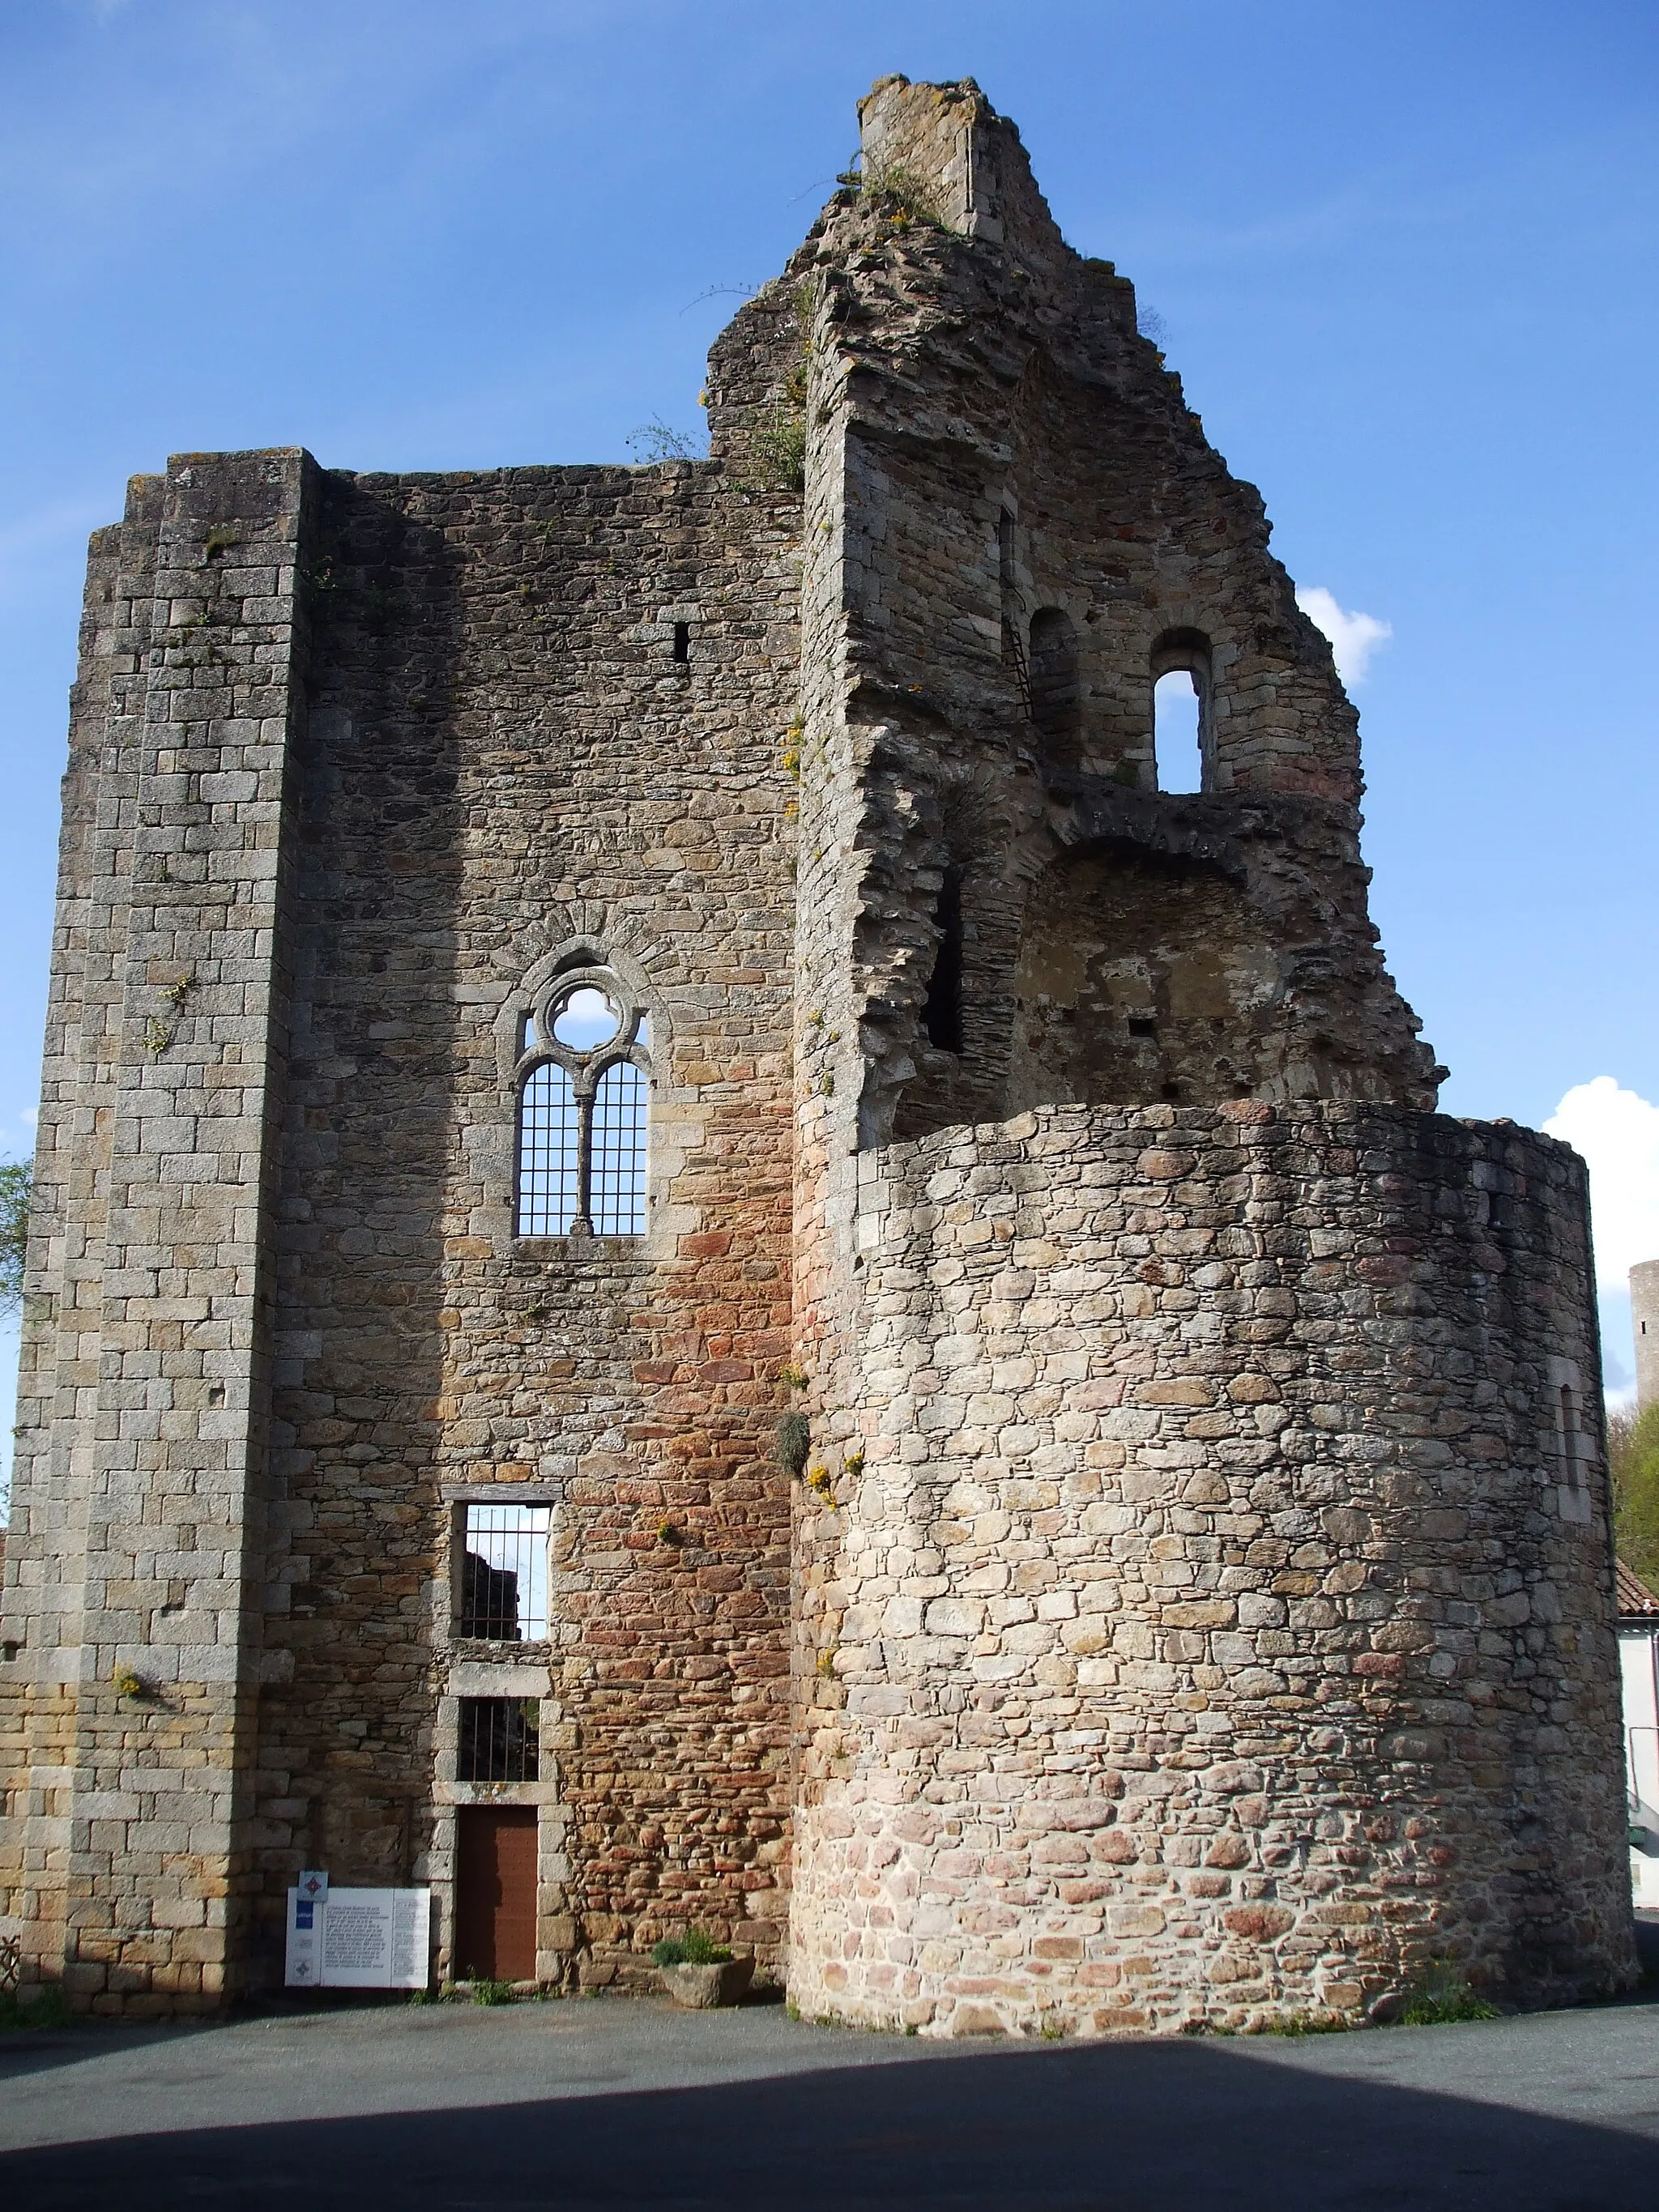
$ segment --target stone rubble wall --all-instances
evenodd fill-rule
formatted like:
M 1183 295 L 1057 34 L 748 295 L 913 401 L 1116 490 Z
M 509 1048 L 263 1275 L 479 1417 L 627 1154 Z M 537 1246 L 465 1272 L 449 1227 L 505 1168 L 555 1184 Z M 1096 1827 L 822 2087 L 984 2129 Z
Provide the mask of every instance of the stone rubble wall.
M 694 1919 L 772 1955 L 782 1934 L 787 1814 L 787 1503 L 770 1451 L 778 1367 L 788 1355 L 788 971 L 792 889 L 782 811 L 793 787 L 782 764 L 795 683 L 793 501 L 700 464 L 335 481 L 324 520 L 340 603 L 320 620 L 305 826 L 303 963 L 285 1157 L 276 1510 L 266 1580 L 267 1634 L 294 1669 L 265 1698 L 259 1788 L 267 1953 L 287 1871 L 314 1856 L 341 1880 L 432 1881 L 447 1907 L 457 1808 L 480 1794 L 454 1782 L 453 1694 L 517 1694 L 526 1668 L 541 1692 L 542 1778 L 487 1794 L 542 1805 L 540 1976 L 592 1986 L 647 1972 L 649 1942 Z M 634 978 L 652 1020 L 651 1217 L 644 1240 L 517 1239 L 512 1212 L 516 1094 L 502 1073 L 497 1034 L 562 953 L 586 946 Z M 555 1623 L 547 1645 L 459 1647 L 449 1634 L 455 1513 L 491 1496 L 553 1506 Z M 689 661 L 672 659 L 675 622 L 690 630 Z
M 922 2027 L 1170 2025 L 1372 2004 L 1439 1948 L 1529 2002 L 1619 1984 L 1629 1967 L 1583 1170 L 1541 1138 L 1432 1120 L 1436 1070 L 1366 916 L 1356 716 L 1269 544 L 1262 502 L 1210 447 L 1115 270 L 1066 246 L 1017 138 L 975 88 L 889 80 L 862 106 L 867 189 L 838 191 L 783 276 L 748 301 L 709 356 L 708 461 L 356 477 L 295 453 L 177 457 L 94 542 L 72 726 L 0 1659 L 0 1931 L 100 2012 L 201 2010 L 279 1976 L 284 1890 L 305 1864 L 344 1884 L 431 1883 L 445 1972 L 459 1815 L 481 1801 L 539 1808 L 538 1978 L 568 1988 L 645 1983 L 651 1942 L 693 1921 L 782 1966 L 793 1829 L 805 1851 L 790 1971 L 808 2008 Z M 579 960 L 607 963 L 651 1024 L 650 1214 L 641 1239 L 516 1236 L 514 1040 L 532 996 Z M 462 1513 L 506 1498 L 553 1513 L 552 1626 L 533 1645 L 462 1640 L 453 1613 Z M 1201 795 L 1154 787 L 1152 678 L 1201 633 L 1209 769 Z M 538 1701 L 538 1778 L 475 1786 L 456 1774 L 461 1698 Z M 961 882 L 962 1050 L 927 1028 L 947 871 Z M 810 1413 L 814 1459 L 792 1493 L 773 1444 L 786 1406 Z M 1592 1423 L 1582 1465 L 1549 1459 L 1568 1400 Z
M 710 362 L 711 462 L 329 478 L 318 545 L 331 582 L 319 607 L 302 836 L 302 948 L 284 1163 L 273 1516 L 265 1580 L 266 1636 L 292 1669 L 264 1698 L 258 1788 L 262 1959 L 275 1970 L 282 1887 L 299 1864 L 328 1863 L 337 1881 L 431 1882 L 438 1893 L 438 1971 L 448 1970 L 457 1813 L 479 1799 L 540 1806 L 539 1978 L 562 1986 L 650 1980 L 650 1943 L 694 1922 L 775 1960 L 787 1917 L 787 1486 L 771 1454 L 789 1336 L 790 1058 L 793 781 L 787 764 L 798 678 L 799 498 L 750 452 L 799 349 L 787 292 L 773 291 L 741 314 Z M 500 1042 L 537 982 L 583 949 L 626 975 L 651 1018 L 650 1218 L 644 1239 L 518 1239 L 512 1214 L 516 1097 Z M 550 1641 L 507 1648 L 458 1640 L 451 1623 L 458 1514 L 492 1498 L 550 1505 L 556 1540 Z M 538 1782 L 474 1787 L 454 1778 L 457 1697 L 537 1695 L 543 1756 Z
M 804 1726 L 790 1989 L 804 2013 L 935 2033 L 1252 2027 L 1291 2014 L 1362 2015 L 1437 1960 L 1523 2003 L 1569 2002 L 1632 1978 L 1606 1498 L 1583 1165 L 1566 1147 L 1508 1125 L 1463 1124 L 1404 1109 L 1240 1103 L 1214 1110 L 1053 1109 L 866 1155 L 856 1230 L 842 1248 L 842 1328 L 862 1352 L 817 1439 L 836 1494 L 799 1531 Z M 1554 1410 L 1565 1377 L 1589 1427 L 1565 1481 Z
M 34 1162 L 12 1506 L 1 1610 L 9 1656 L 0 1656 L 0 1768 L 10 1783 L 0 1837 L 4 1924 L 39 1959 L 64 1958 L 85 1545 L 80 1491 L 88 1479 L 96 1400 L 103 1208 L 113 1101 L 114 1049 L 105 1039 L 118 1028 L 137 757 L 154 599 L 154 573 L 162 480 L 140 477 L 130 485 L 125 520 L 97 532 L 91 542 L 82 619 L 80 673 L 73 689 L 59 847 L 58 887 Z
M 789 1025 L 799 497 L 769 442 L 801 343 L 787 287 L 746 307 L 710 360 L 710 461 L 356 478 L 293 454 L 181 457 L 94 545 L 72 742 L 16 1489 L 0 1685 L 11 1813 L 0 1832 L 1 1912 L 39 1972 L 100 2011 L 185 2010 L 280 1978 L 283 1893 L 302 1864 L 325 1864 L 341 1883 L 433 1882 L 444 1971 L 457 1809 L 483 1794 L 455 1778 L 457 1698 L 534 1695 L 541 1705 L 540 1778 L 493 1793 L 541 1807 L 540 1976 L 556 1984 L 648 1978 L 651 1940 L 693 1919 L 773 1959 L 787 1911 L 787 1495 L 770 1449 L 789 1338 Z M 643 1240 L 518 1239 L 512 1212 L 516 1099 L 499 1035 L 533 985 L 572 951 L 615 963 L 652 1018 L 651 1217 Z M 465 1501 L 507 1495 L 551 1506 L 557 1532 L 552 1634 L 534 1647 L 461 1645 L 450 1620 L 454 1529 Z M 121 1668 L 155 1694 L 122 1697 Z
M 889 79 L 863 105 L 866 191 L 839 193 L 791 267 L 812 309 L 803 676 L 802 981 L 822 1007 L 832 985 L 805 982 L 832 915 L 825 978 L 847 971 L 836 1079 L 859 1091 L 860 1145 L 1005 1115 L 1043 1097 L 1209 1103 L 1230 1096 L 1395 1098 L 1431 1108 L 1437 1070 L 1377 951 L 1359 848 L 1358 726 L 1323 640 L 1298 610 L 1257 492 L 1231 476 L 1157 349 L 1136 331 L 1133 289 L 1109 264 L 1073 252 L 1047 213 L 1016 134 L 973 88 L 910 86 Z M 1209 763 L 1201 795 L 1159 792 L 1152 757 L 1152 685 L 1161 639 L 1206 638 Z M 1024 656 L 1041 615 L 1063 616 L 1076 646 L 1076 726 L 1069 738 L 1037 726 Z M 921 1017 L 942 935 L 940 898 L 947 871 L 961 884 L 962 1050 L 941 1049 Z M 896 174 L 921 197 L 872 188 Z

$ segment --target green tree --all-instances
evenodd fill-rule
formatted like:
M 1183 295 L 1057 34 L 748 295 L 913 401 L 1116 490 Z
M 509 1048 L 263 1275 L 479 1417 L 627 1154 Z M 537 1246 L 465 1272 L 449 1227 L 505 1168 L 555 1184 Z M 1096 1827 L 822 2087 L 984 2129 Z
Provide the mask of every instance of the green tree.
M 32 1160 L 0 1162 L 0 1312 L 14 1312 L 20 1304 L 22 1292 L 33 1178 Z
M 1659 1587 L 1659 1404 L 1640 1413 L 1614 1415 L 1608 1423 L 1608 1447 L 1617 1546 L 1620 1556 L 1650 1587 Z

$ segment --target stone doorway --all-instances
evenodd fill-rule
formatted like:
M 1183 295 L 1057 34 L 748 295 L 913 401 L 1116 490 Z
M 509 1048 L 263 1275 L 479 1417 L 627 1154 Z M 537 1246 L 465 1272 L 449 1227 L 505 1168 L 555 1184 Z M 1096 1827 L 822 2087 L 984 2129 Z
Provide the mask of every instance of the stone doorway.
M 453 1973 L 457 1979 L 531 1980 L 535 1978 L 537 1938 L 537 1809 L 533 1807 L 489 1808 L 462 1808 L 458 1814 L 456 1908 Z

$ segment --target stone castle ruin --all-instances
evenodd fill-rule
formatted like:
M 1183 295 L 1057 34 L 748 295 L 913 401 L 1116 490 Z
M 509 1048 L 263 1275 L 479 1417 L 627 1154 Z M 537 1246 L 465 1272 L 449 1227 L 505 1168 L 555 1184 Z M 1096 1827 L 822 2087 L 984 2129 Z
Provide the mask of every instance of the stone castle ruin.
M 1211 449 L 1115 270 L 1064 244 L 1011 126 L 973 87 L 884 80 L 862 105 L 862 167 L 710 356 L 708 460 L 390 477 L 322 470 L 302 451 L 177 456 L 93 542 L 68 774 L 4 1630 L 3 1912 L 27 1967 L 100 2012 L 203 2009 L 282 1979 L 285 1893 L 299 1871 L 434 1892 L 434 1974 L 505 1973 L 571 1989 L 645 1983 L 652 1942 L 694 1924 L 759 1958 L 807 2014 L 936 2033 L 1258 2027 L 1285 2015 L 1381 2016 L 1433 1961 L 1527 2005 L 1621 1987 L 1633 1976 L 1599 1373 L 1582 1164 L 1545 1136 L 1436 1115 L 1437 1069 L 1368 921 L 1356 716 L 1269 544 L 1262 501 Z M 1201 790 L 1159 789 L 1153 684 L 1184 670 L 1199 696 Z

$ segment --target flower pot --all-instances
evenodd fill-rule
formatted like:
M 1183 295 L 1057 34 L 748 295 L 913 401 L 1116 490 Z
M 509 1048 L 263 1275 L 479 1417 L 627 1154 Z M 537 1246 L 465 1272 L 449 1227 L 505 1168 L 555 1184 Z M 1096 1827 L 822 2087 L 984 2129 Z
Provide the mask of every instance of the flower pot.
M 713 2008 L 735 2005 L 750 1985 L 755 1962 L 752 1956 L 738 1956 L 724 1962 L 706 1965 L 680 1964 L 658 1969 L 665 1990 L 678 2005 L 690 2008 Z

